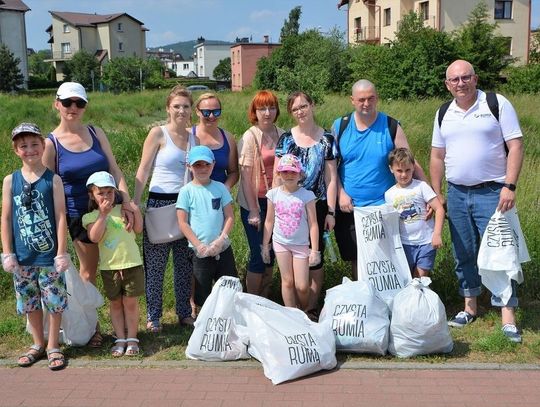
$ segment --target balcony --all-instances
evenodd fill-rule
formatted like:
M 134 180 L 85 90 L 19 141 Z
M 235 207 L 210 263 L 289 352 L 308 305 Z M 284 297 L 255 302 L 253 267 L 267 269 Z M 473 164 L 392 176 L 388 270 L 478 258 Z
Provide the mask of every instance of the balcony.
M 63 61 L 71 59 L 73 57 L 74 53 L 73 51 L 69 52 L 59 51 L 53 51 L 52 53 L 52 57 L 46 61 Z
M 364 26 L 362 27 L 358 27 L 354 29 L 353 39 L 357 43 L 380 44 L 380 26 Z

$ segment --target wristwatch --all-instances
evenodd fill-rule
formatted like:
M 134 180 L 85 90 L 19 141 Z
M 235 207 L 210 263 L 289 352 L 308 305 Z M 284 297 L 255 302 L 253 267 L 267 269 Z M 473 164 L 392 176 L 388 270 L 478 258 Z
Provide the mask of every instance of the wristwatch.
M 505 183 L 502 185 L 511 191 L 515 191 L 516 189 L 516 185 L 511 183 Z

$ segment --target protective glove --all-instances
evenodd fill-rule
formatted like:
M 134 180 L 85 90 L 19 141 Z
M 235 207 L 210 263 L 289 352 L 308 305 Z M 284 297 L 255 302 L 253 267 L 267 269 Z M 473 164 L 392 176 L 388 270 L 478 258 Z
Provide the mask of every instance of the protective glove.
M 222 235 L 212 242 L 209 246 L 208 256 L 213 257 L 217 256 L 224 251 L 230 246 L 230 240 L 228 236 L 226 235 Z
M 11 273 L 16 273 L 19 269 L 19 265 L 15 254 L 13 253 L 5 254 L 1 254 L 2 265 L 5 271 Z
M 62 255 L 56 256 L 54 259 L 54 265 L 56 272 L 60 273 L 65 272 L 69 268 L 70 262 L 70 258 L 68 254 L 64 254 Z
M 309 267 L 314 266 L 320 263 L 321 259 L 321 252 L 319 251 L 310 250 L 309 261 Z
M 261 245 L 261 255 L 262 259 L 265 264 L 270 264 L 271 260 L 270 251 L 270 245 L 268 244 L 265 244 Z
M 209 246 L 204 244 L 205 243 L 201 243 L 200 245 L 195 248 L 195 255 L 199 258 L 204 258 L 209 256 L 208 251 L 209 253 Z
M 254 210 L 250 211 L 247 219 L 249 224 L 253 226 L 257 226 L 258 227 L 261 221 L 259 211 L 257 210 Z

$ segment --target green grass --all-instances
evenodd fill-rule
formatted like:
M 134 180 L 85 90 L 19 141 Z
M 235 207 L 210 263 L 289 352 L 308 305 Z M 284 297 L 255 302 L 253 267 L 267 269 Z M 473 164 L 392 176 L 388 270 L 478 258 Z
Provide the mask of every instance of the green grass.
M 537 107 L 540 103 L 540 96 L 522 95 L 510 98 L 519 115 L 524 136 L 525 158 L 517 192 L 519 213 L 532 261 L 524 265 L 525 283 L 518 289 L 522 307 L 518 314 L 519 325 L 523 328 L 524 343 L 520 345 L 509 344 L 500 334 L 500 315 L 490 309 L 487 295 L 481 297 L 482 310 L 486 315 L 464 330 L 452 330 L 456 347 L 450 355 L 421 357 L 420 360 L 438 363 L 453 361 L 540 363 L 540 268 L 540 235 L 537 231 L 540 220 L 540 120 Z M 117 160 L 124 173 L 132 191 L 143 143 L 149 128 L 156 123 L 166 119 L 164 105 L 168 90 L 127 94 L 90 94 L 90 102 L 85 117 L 86 122 L 102 127 L 108 136 Z M 57 126 L 58 118 L 52 106 L 51 97 L 16 96 L 0 94 L 0 136 L 5 142 L 0 144 L 0 174 L 7 175 L 21 165 L 11 150 L 10 132 L 20 121 L 35 121 L 45 133 Z M 380 101 L 379 109 L 400 120 L 411 147 L 422 166 L 427 172 L 434 115 L 443 100 Z M 141 298 L 141 344 L 145 357 L 163 360 L 179 360 L 183 358 L 190 331 L 184 328 L 180 330 L 175 319 L 171 269 L 170 264 L 165 278 L 164 297 L 164 331 L 156 336 L 144 332 L 145 303 Z M 24 329 L 24 320 L 15 314 L 15 301 L 11 276 L 0 271 L 0 358 L 12 358 L 32 342 Z M 448 229 L 445 225 L 443 240 L 446 246 L 439 250 L 431 288 L 437 292 L 447 307 L 447 314 L 452 315 L 462 307 L 462 301 L 458 295 Z M 253 92 L 231 93 L 219 93 L 223 107 L 223 116 L 219 124 L 239 138 L 249 126 L 246 114 Z M 329 94 L 323 104 L 316 107 L 316 119 L 321 126 L 329 129 L 334 119 L 352 110 L 348 96 Z M 237 221 L 231 235 L 235 257 L 240 275 L 244 276 L 248 255 L 248 249 L 241 223 Z M 350 273 L 343 261 L 325 266 L 325 287 L 329 288 L 340 283 L 343 276 Z M 109 351 L 112 341 L 108 338 L 103 349 L 73 348 L 68 350 L 68 355 L 80 358 L 109 358 Z M 291 128 L 293 121 L 286 111 L 286 95 L 279 95 L 281 114 L 277 123 L 281 128 Z M 105 333 L 111 332 L 107 304 L 100 309 L 100 322 Z M 341 360 L 397 360 L 390 357 L 377 357 L 358 355 L 340 355 Z M 275 273 L 272 300 L 280 301 L 279 276 Z

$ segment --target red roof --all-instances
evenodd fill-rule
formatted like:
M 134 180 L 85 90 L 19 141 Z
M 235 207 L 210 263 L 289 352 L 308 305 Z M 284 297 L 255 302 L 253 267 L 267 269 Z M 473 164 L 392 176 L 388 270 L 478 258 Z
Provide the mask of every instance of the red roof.
M 8 10 L 25 12 L 31 10 L 23 1 L 19 0 L 0 0 L 0 9 Z

